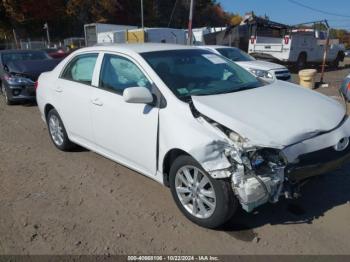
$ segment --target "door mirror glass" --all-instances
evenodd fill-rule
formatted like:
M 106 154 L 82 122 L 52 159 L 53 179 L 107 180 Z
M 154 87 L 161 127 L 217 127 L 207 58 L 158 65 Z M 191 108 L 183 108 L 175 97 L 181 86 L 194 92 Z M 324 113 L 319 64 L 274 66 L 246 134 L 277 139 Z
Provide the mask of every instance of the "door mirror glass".
M 152 103 L 154 99 L 152 93 L 147 88 L 143 87 L 132 87 L 124 89 L 123 93 L 124 101 L 128 103 L 147 104 L 148 104 Z

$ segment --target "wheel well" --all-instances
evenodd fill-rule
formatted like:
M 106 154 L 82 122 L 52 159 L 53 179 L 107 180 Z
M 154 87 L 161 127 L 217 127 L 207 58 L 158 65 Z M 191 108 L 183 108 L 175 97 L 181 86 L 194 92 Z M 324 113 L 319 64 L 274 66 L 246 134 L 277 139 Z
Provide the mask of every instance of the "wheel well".
M 180 149 L 171 149 L 165 156 L 163 162 L 163 177 L 164 185 L 168 187 L 169 187 L 169 175 L 171 166 L 175 159 L 182 155 L 189 155 L 188 153 Z
M 307 61 L 307 53 L 304 51 L 299 54 L 298 59 L 301 57 L 305 57 L 305 61 Z
M 345 57 L 345 53 L 343 51 L 339 51 L 337 55 L 337 58 L 339 58 L 339 61 L 343 62 Z
M 54 109 L 54 108 L 51 104 L 47 104 L 45 107 L 44 114 L 45 112 L 45 119 L 47 119 L 47 116 L 50 110 Z

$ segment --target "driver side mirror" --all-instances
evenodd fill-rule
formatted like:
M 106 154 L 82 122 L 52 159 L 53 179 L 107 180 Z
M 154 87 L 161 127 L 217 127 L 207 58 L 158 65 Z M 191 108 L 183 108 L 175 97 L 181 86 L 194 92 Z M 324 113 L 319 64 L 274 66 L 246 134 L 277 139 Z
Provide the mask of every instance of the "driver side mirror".
M 131 88 L 126 88 L 123 92 L 123 97 L 125 102 L 129 103 L 144 104 L 148 104 L 152 103 L 154 99 L 152 94 L 149 89 L 148 89 L 144 87 L 129 87 Z

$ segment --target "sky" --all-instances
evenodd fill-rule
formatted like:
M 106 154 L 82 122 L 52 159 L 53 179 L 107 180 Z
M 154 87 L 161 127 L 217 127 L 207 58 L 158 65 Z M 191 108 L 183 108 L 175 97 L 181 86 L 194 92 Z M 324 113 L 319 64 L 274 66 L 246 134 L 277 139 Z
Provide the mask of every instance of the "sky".
M 266 15 L 270 17 L 270 20 L 292 25 L 307 22 L 326 19 L 328 20 L 331 27 L 336 28 L 350 30 L 350 0 L 217 0 L 225 10 L 243 15 L 248 12 L 253 10 L 256 15 Z M 333 15 L 317 12 L 298 5 L 292 2 L 298 2 L 309 7 L 315 8 L 325 12 L 336 14 Z

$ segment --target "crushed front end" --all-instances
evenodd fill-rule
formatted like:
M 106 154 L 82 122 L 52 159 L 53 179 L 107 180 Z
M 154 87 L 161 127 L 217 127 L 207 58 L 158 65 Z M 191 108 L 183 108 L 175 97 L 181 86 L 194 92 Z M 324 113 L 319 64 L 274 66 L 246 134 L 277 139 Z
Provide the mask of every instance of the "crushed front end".
M 204 119 L 219 132 L 227 137 L 229 141 L 224 150 L 224 154 L 231 164 L 230 168 L 208 171 L 214 178 L 226 178 L 231 179 L 232 189 L 236 196 L 239 200 L 243 209 L 249 212 L 253 211 L 257 207 L 269 202 L 274 203 L 278 202 L 280 197 L 293 198 L 299 196 L 299 188 L 300 184 L 310 177 L 328 172 L 340 167 L 346 162 L 350 160 L 350 147 L 349 143 L 350 131 L 350 119 L 346 116 L 343 121 L 334 129 L 328 132 L 324 132 L 289 146 L 281 146 L 281 148 L 270 148 L 259 145 L 255 145 L 250 141 L 243 138 L 238 134 L 207 118 Z
M 259 206 L 268 202 L 276 203 L 284 192 L 284 185 L 286 180 L 285 175 L 286 163 L 278 150 L 265 148 L 259 149 L 254 148 L 246 151 L 241 151 L 238 158 L 237 156 L 232 157 L 232 150 L 229 157 L 233 160 L 231 181 L 233 190 L 245 211 L 250 212 Z
M 35 100 L 36 96 L 35 87 L 35 78 L 24 74 L 11 73 L 13 74 L 6 75 L 4 79 L 4 84 L 6 85 L 7 89 L 7 95 L 9 99 L 9 100 L 14 101 Z

